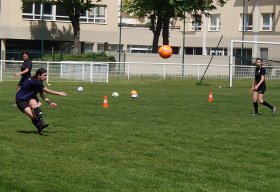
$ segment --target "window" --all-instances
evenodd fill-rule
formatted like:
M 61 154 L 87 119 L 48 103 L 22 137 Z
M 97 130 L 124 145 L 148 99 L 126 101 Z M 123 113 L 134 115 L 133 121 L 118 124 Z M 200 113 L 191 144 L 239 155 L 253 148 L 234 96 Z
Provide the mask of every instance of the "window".
M 52 20 L 53 18 L 53 13 L 52 4 L 48 3 L 41 4 L 37 2 L 26 2 L 28 3 L 24 3 L 23 8 L 23 12 L 22 17 L 25 19 L 39 20 L 44 18 L 46 20 Z M 42 13 L 43 12 L 45 13 Z
M 53 6 L 53 5 L 49 3 L 43 3 L 45 4 L 41 5 L 43 10 L 44 19 L 47 20 L 53 20 L 53 8 L 52 10 Z
M 26 2 L 28 3 L 24 3 L 23 8 L 22 17 L 23 19 L 34 20 L 41 20 L 43 19 L 49 21 L 47 20 L 56 21 L 70 21 L 70 20 L 66 11 L 64 7 L 60 4 L 54 4 L 46 2 L 42 4 L 38 2 Z M 105 23 L 106 21 L 106 6 L 96 5 L 95 7 L 81 14 L 80 21 L 86 23 Z
M 88 12 L 86 11 L 84 12 L 82 12 L 80 17 L 80 21 L 83 22 L 88 22 L 89 21 Z
M 233 54 L 235 57 L 235 65 L 252 65 L 252 58 L 253 50 L 250 48 L 233 48 Z
M 102 6 L 97 6 L 95 7 L 96 17 L 96 22 L 99 23 L 105 23 L 105 13 L 106 7 Z
M 151 53 L 152 51 L 152 47 L 148 46 L 136 45 L 129 45 L 128 44 L 127 49 L 130 53 Z
M 273 25 L 274 18 L 274 14 L 270 13 L 264 13 L 266 14 L 262 14 L 262 26 L 261 30 L 264 31 L 270 31 L 274 30 Z
M 220 14 L 212 14 L 214 15 L 210 15 L 210 26 L 209 31 L 220 31 L 221 22 L 220 19 Z
M 240 21 L 241 25 L 240 30 L 243 31 L 243 22 L 245 23 L 245 27 L 244 31 L 252 31 L 252 27 L 253 19 L 252 15 L 248 14 L 245 14 L 244 17 L 244 21 L 243 19 L 243 15 L 242 13 L 240 18 L 242 19 Z
M 93 49 L 94 43 L 85 43 L 84 46 L 84 53 L 92 53 L 93 51 Z
M 265 60 L 269 59 L 268 58 L 268 48 L 260 48 L 260 58 L 264 59 Z
M 33 12 L 34 8 L 34 4 L 31 2 L 27 2 L 29 3 L 24 3 L 23 6 L 23 13 L 22 17 L 26 19 L 34 19 L 33 15 L 35 14 L 33 14 L 34 10 Z
M 185 50 L 185 54 L 190 55 L 202 55 L 203 49 L 200 47 L 186 47 Z
M 69 18 L 65 9 L 61 4 L 56 4 L 58 5 L 55 5 L 56 14 L 55 15 L 55 20 L 58 20 L 69 21 Z
M 225 56 L 227 55 L 227 49 L 225 48 L 207 48 L 207 54 L 210 55 Z
M 105 14 L 106 16 L 106 6 L 101 6 L 97 5 L 93 8 L 92 8 L 81 15 L 80 20 L 84 22 L 101 23 L 105 23 L 106 21 Z
M 130 51 L 130 53 L 151 53 L 151 50 L 146 48 L 131 48 Z
M 193 31 L 201 31 L 201 22 L 196 20 L 195 18 L 192 22 L 191 29 Z

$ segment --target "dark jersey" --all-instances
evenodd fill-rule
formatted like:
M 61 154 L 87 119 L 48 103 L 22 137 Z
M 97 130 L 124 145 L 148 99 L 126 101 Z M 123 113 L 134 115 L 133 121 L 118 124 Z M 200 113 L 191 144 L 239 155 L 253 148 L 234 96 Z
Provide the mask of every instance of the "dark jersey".
M 28 59 L 29 60 L 24 61 L 21 66 L 21 72 L 25 70 L 25 69 L 29 69 L 28 73 L 22 75 L 22 79 L 29 78 L 31 75 L 32 66 L 32 62 Z
M 32 62 L 29 60 L 25 60 L 27 61 L 24 61 L 21 67 L 21 71 L 23 71 L 28 68 L 29 69 L 28 73 L 24 74 L 21 75 L 21 78 L 18 84 L 18 86 L 19 86 L 21 87 L 25 80 L 26 80 L 31 77 Z
M 43 92 L 44 85 L 43 84 L 40 80 L 36 79 L 35 79 L 30 78 L 26 80 L 18 91 L 16 95 L 16 99 L 17 101 L 22 100 L 28 100 L 32 99 L 37 98 L 37 95 L 39 92 Z
M 255 84 L 258 84 L 260 81 L 261 80 L 261 76 L 265 76 L 266 72 L 265 68 L 261 67 L 262 68 L 256 68 L 255 73 Z M 260 86 L 265 85 L 265 81 L 264 80 Z
M 265 68 L 262 67 L 260 68 L 257 67 L 255 71 L 255 85 L 259 83 L 261 79 L 261 76 L 265 76 L 266 72 Z M 260 93 L 264 94 L 266 90 L 266 85 L 264 80 L 260 85 L 256 91 L 259 93 Z

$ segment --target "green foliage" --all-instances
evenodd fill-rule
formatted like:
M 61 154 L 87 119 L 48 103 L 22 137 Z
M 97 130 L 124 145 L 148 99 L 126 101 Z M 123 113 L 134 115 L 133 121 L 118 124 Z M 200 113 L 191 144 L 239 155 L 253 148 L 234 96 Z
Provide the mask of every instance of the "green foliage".
M 150 22 L 150 30 L 154 33 L 153 46 L 153 52 L 157 51 L 158 44 L 157 44 L 160 32 L 163 30 L 163 44 L 169 44 L 169 28 L 171 20 L 174 19 L 180 18 L 182 19 L 186 17 L 185 12 L 195 17 L 196 21 L 200 20 L 202 14 L 209 14 L 209 11 L 213 10 L 217 8 L 215 4 L 216 3 L 221 6 L 225 4 L 229 0 L 167 0 L 124 0 L 123 8 L 126 13 L 131 14 L 137 18 L 142 21 L 146 18 L 148 18 Z
M 208 81 L 209 86 L 196 86 L 194 81 L 186 80 L 166 80 L 134 79 L 112 81 L 108 84 L 98 83 L 63 83 L 51 82 L 51 89 L 64 91 L 68 93 L 69 97 L 62 97 L 50 95 L 49 98 L 58 103 L 58 108 L 53 110 L 44 102 L 42 108 L 44 120 L 51 125 L 45 131 L 45 136 L 39 136 L 28 118 L 13 106 L 16 82 L 6 82 L 0 83 L 1 106 L 0 115 L 0 125 L 1 129 L 0 140 L 0 192 L 43 192 L 52 191 L 67 192 L 72 191 L 83 192 L 102 191 L 141 192 L 145 191 L 152 192 L 196 192 L 200 191 L 211 192 L 235 192 L 239 191 L 254 192 L 271 192 L 280 191 L 280 168 L 279 164 L 280 154 L 279 142 L 280 132 L 279 125 L 280 115 L 272 116 L 269 109 L 260 105 L 261 116 L 251 116 L 252 106 L 250 90 L 251 81 L 237 81 L 234 88 L 223 87 L 228 82 Z M 277 106 L 279 99 L 279 81 L 267 81 L 266 100 Z M 103 95 L 108 95 L 109 109 L 102 109 Z M 140 95 L 139 99 L 130 99 L 130 92 L 134 88 Z M 207 99 L 211 88 L 213 92 L 214 102 L 208 104 Z M 117 99 L 109 96 L 113 91 L 117 91 L 120 95 Z M 84 86 L 84 92 L 77 92 L 77 86 Z
M 190 14 L 194 14 L 199 15 L 207 13 L 212 10 L 216 9 L 215 3 L 218 3 L 218 5 L 222 6 L 229 0 L 190 0 L 192 1 L 184 0 L 124 0 L 123 7 L 125 11 L 126 12 L 132 14 L 138 18 L 139 20 L 143 20 L 146 18 L 151 18 L 152 15 L 155 15 L 157 17 L 161 15 L 164 17 L 168 17 L 168 19 L 177 18 L 184 18 L 184 12 L 186 12 Z
M 109 61 L 114 62 L 116 61 L 114 57 L 115 56 L 109 56 L 104 52 L 100 52 L 102 53 L 95 53 L 77 54 L 64 53 L 52 54 L 44 54 L 42 60 L 45 61 Z

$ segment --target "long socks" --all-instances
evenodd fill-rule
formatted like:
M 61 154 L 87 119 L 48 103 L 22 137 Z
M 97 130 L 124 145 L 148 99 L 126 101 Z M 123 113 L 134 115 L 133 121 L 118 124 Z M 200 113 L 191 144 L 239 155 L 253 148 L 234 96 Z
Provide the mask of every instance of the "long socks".
M 253 102 L 255 114 L 258 114 L 258 102 Z
M 43 115 L 39 107 L 35 108 L 34 107 L 33 111 L 35 115 L 35 119 L 31 119 L 31 120 L 33 124 L 37 129 L 39 134 L 42 134 L 42 130 L 47 127 L 49 126 L 49 124 L 45 124 L 43 121 Z
M 33 109 L 35 115 L 38 122 L 41 123 L 43 120 L 43 115 L 39 107 Z
M 32 122 L 34 126 L 38 129 L 38 123 L 37 119 L 31 119 Z
M 261 102 L 261 104 L 271 109 L 272 111 L 274 107 L 267 102 L 265 101 L 264 100 L 262 104 Z

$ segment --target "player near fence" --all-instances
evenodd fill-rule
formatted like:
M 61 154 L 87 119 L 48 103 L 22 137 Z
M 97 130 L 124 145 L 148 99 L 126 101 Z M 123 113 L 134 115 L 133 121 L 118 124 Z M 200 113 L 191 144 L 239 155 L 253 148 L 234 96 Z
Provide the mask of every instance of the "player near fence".
M 31 77 L 32 63 L 29 57 L 29 53 L 26 51 L 25 50 L 22 54 L 23 62 L 20 69 L 21 71 L 17 73 L 15 73 L 15 76 L 18 77 L 20 76 L 21 78 L 19 82 L 18 83 L 17 88 L 17 92 L 22 85 L 24 81 Z
M 43 83 L 47 78 L 47 70 L 42 68 L 41 68 L 36 71 L 36 73 L 33 77 L 28 79 L 29 80 L 24 81 L 22 85 L 16 94 L 16 103 L 18 108 L 30 118 L 33 124 L 37 129 L 38 133 L 41 134 L 43 129 L 49 126 L 49 124 L 45 124 L 43 121 L 43 117 L 42 113 L 38 104 L 37 94 L 40 93 L 41 97 L 49 104 L 51 108 L 56 108 L 57 104 L 53 102 L 49 99 L 46 97 L 44 93 L 46 93 L 63 96 L 67 96 L 68 95 L 64 92 L 54 91 L 44 87 Z
M 262 59 L 258 58 L 257 57 L 256 61 L 255 78 L 251 88 L 251 90 L 253 93 L 253 99 L 254 113 L 251 114 L 254 115 L 259 115 L 258 108 L 258 102 L 263 105 L 267 107 L 272 111 L 272 115 L 275 115 L 276 111 L 276 107 L 273 106 L 264 100 L 264 94 L 266 90 L 265 76 L 266 72 L 265 68 L 263 66 Z

